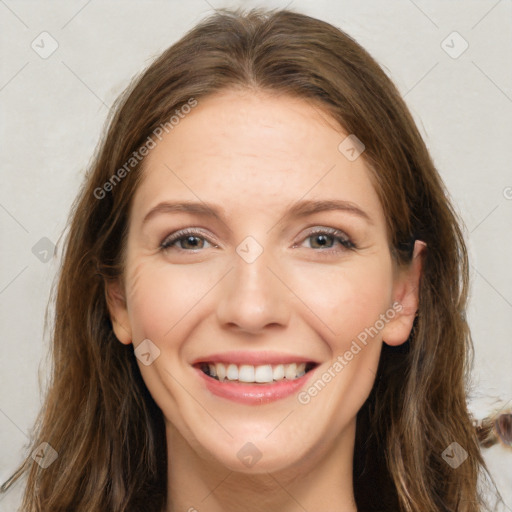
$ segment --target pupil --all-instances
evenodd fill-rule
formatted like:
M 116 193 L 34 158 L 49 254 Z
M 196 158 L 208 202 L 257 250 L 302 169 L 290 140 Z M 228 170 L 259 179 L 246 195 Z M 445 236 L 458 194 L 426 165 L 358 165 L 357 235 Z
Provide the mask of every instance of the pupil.
M 324 235 L 318 235 L 316 236 L 317 240 L 317 243 L 318 241 L 320 246 L 324 246 L 326 245 L 326 241 L 327 237 Z
M 194 236 L 189 236 L 185 239 L 186 241 L 186 243 L 191 245 L 193 246 L 197 246 L 197 238 Z M 194 242 L 195 240 L 195 244 Z

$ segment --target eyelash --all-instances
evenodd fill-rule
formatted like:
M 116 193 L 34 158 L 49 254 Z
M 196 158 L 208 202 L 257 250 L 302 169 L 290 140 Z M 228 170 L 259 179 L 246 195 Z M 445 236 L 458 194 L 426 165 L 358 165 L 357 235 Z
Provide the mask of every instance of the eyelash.
M 334 241 L 338 241 L 344 248 L 335 250 L 331 248 L 323 249 L 316 249 L 316 252 L 325 252 L 331 254 L 335 254 L 351 250 L 357 249 L 357 246 L 347 237 L 345 233 L 337 229 L 331 228 L 318 228 L 308 234 L 303 240 L 304 241 L 316 235 L 327 235 L 334 238 Z M 170 250 L 174 244 L 191 236 L 205 240 L 211 243 L 206 237 L 202 236 L 201 232 L 189 228 L 187 229 L 181 230 L 165 238 L 160 245 L 160 250 L 165 251 Z M 184 252 L 195 252 L 192 250 L 178 248 L 179 251 Z

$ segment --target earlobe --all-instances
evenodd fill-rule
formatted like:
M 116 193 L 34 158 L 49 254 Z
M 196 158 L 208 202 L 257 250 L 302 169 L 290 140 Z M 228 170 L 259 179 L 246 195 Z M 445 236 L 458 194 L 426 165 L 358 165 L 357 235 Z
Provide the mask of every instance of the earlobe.
M 400 270 L 395 282 L 394 291 L 394 304 L 399 303 L 398 307 L 394 307 L 396 314 L 386 325 L 382 331 L 382 341 L 391 346 L 396 346 L 406 342 L 410 334 L 419 306 L 419 286 L 422 273 L 423 261 L 427 248 L 425 242 L 416 239 L 412 260 L 408 266 Z
M 118 280 L 105 283 L 105 295 L 114 333 L 118 340 L 122 343 L 127 345 L 132 343 L 132 336 L 124 289 L 122 285 Z

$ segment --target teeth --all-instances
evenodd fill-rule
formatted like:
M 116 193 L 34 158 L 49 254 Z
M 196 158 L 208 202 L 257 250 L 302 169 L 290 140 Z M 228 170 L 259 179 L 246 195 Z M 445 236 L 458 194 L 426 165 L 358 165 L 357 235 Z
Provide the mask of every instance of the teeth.
M 213 365 L 214 371 L 216 370 L 216 375 L 218 379 L 218 380 L 223 381 L 226 377 L 226 369 L 223 363 L 218 363 L 214 365 L 210 363 L 210 369 Z
M 238 374 L 238 380 L 242 382 L 254 382 L 255 380 L 255 370 L 254 366 L 248 365 L 242 365 L 239 367 Z
M 295 378 L 296 376 L 297 370 L 297 366 L 295 363 L 291 363 L 293 364 L 286 365 L 285 370 L 285 378 L 290 380 Z
M 227 368 L 227 379 L 230 380 L 238 380 L 239 375 L 238 366 L 234 364 L 230 364 Z
M 273 368 L 273 380 L 281 380 L 283 379 L 285 375 L 285 371 L 284 366 L 283 364 L 279 364 Z
M 208 363 L 201 366 L 204 372 L 220 381 L 224 381 L 226 378 L 231 381 L 236 381 L 250 383 L 270 383 L 274 381 L 280 381 L 284 379 L 293 380 L 302 377 L 306 372 L 306 363 L 277 364 L 273 366 L 269 364 L 257 366 L 244 364 L 239 366 L 234 364 L 228 364 L 227 366 L 223 363 Z
M 255 381 L 259 383 L 265 383 L 272 382 L 273 380 L 273 373 L 272 366 L 270 365 L 264 365 L 262 366 L 257 366 L 255 369 Z

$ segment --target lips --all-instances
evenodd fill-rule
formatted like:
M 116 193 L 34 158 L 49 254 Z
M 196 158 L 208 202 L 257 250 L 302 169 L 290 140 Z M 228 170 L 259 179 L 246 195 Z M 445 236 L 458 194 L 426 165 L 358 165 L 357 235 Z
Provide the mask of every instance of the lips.
M 215 363 L 220 362 L 226 364 L 244 365 L 242 364 L 257 366 L 267 364 L 271 365 L 310 362 L 318 365 L 318 362 L 309 357 L 282 352 L 268 351 L 230 351 L 232 352 L 217 353 L 195 359 L 191 364 L 194 366 L 200 363 Z
M 258 351 L 260 352 L 228 352 L 210 355 L 195 360 L 192 364 L 207 390 L 213 394 L 236 402 L 253 405 L 258 405 L 284 398 L 303 387 L 319 363 L 307 357 L 285 353 Z
M 280 381 L 284 379 L 293 380 L 303 375 L 319 364 L 317 362 L 303 356 L 268 351 L 248 352 L 237 351 L 213 354 L 194 361 L 193 366 L 200 369 L 207 375 L 221 382 L 227 380 L 245 382 L 270 383 L 274 381 Z

